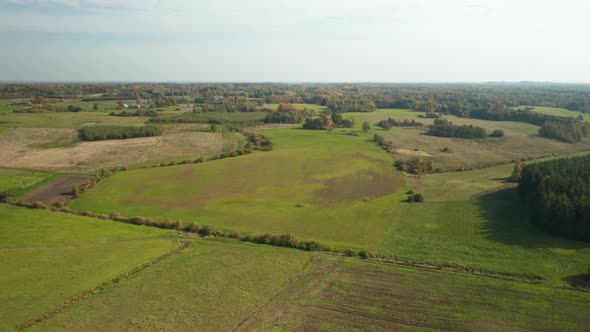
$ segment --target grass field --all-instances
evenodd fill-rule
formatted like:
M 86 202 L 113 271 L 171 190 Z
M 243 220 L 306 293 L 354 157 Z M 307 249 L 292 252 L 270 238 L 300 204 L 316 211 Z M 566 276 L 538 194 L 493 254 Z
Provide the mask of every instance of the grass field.
M 581 114 L 582 114 L 586 122 L 590 120 L 590 115 L 575 111 L 559 108 L 550 107 L 534 106 L 530 106 L 533 107 L 532 111 L 544 114 L 559 116 L 566 117 L 572 117 L 576 118 Z M 522 106 L 519 108 L 528 107 L 526 106 Z
M 359 331 L 423 330 L 580 330 L 589 324 L 590 294 L 466 274 L 404 267 L 390 264 L 342 258 L 224 240 L 194 241 L 193 246 L 143 271 L 135 277 L 123 281 L 79 303 L 32 327 L 32 331 L 77 330 L 109 331 L 118 330 L 191 330 L 195 331 L 312 330 Z
M 130 279 L 124 281 L 107 290 L 88 299 L 36 326 L 32 329 L 41 331 L 64 330 L 120 331 L 125 330 L 171 330 L 228 331 L 237 325 L 256 309 L 269 301 L 274 294 L 284 288 L 305 269 L 312 255 L 300 251 L 221 240 L 196 241 L 181 253 L 170 257 Z
M 392 168 L 393 160 L 364 136 L 354 137 L 319 131 L 309 131 L 294 129 L 260 131 L 274 142 L 273 151 L 209 162 L 203 164 L 131 171 L 115 175 L 74 202 L 71 207 L 75 209 L 109 213 L 114 210 L 122 214 L 179 218 L 187 222 L 197 222 L 202 225 L 210 224 L 223 229 L 255 233 L 291 233 L 302 238 L 319 240 L 338 246 L 368 247 L 377 248 L 389 226 L 394 207 L 398 204 L 405 187 L 404 176 Z M 304 204 L 303 208 L 294 207 L 300 203 Z
M 397 127 L 387 130 L 374 126 L 373 131 L 385 136 L 391 144 L 394 157 L 399 160 L 405 160 L 418 157 L 432 159 L 438 168 L 444 171 L 450 171 L 482 168 L 509 163 L 514 160 L 545 157 L 555 154 L 559 155 L 573 152 L 590 151 L 590 138 L 575 144 L 570 144 L 537 136 L 539 127 L 524 123 L 503 121 L 490 121 L 444 116 L 457 125 L 475 125 L 486 129 L 489 133 L 496 129 L 504 130 L 505 137 L 499 138 L 490 138 L 474 140 L 454 138 L 447 138 L 424 135 L 421 129 Z M 397 120 L 414 120 L 430 125 L 434 120 L 418 118 L 417 112 L 405 110 L 379 110 L 371 114 L 347 113 L 347 117 L 358 118 L 356 122 L 358 127 L 365 120 L 369 121 L 374 125 L 377 121 L 391 117 Z M 449 152 L 442 152 L 444 148 L 449 148 Z
M 0 168 L 0 192 L 5 192 L 9 194 L 13 197 L 19 197 L 30 191 L 59 177 L 59 175 L 53 173 L 25 170 L 14 169 Z
M 31 210 L 0 204 L 0 265 L 2 269 L 0 276 L 0 331 L 11 330 L 20 323 L 37 316 L 64 302 L 68 299 L 132 269 L 161 254 L 177 246 L 173 232 L 122 224 L 63 214 L 58 214 L 47 211 Z
M 300 331 L 310 330 L 335 331 L 507 331 L 524 330 L 547 331 L 570 331 L 583 330 L 589 325 L 590 294 L 557 289 L 548 289 L 544 287 L 456 273 L 415 269 L 386 264 L 346 259 L 338 260 L 316 261 L 304 276 L 291 286 L 283 291 L 268 304 L 240 326 L 239 331 L 263 330 Z

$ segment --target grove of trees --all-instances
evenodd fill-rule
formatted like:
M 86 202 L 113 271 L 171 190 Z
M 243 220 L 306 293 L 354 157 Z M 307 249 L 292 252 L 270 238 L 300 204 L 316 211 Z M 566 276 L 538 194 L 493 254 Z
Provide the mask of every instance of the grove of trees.
M 559 235 L 575 239 L 589 241 L 590 237 L 590 156 L 562 159 L 531 164 L 523 168 L 520 177 L 520 184 L 518 189 L 532 223 L 537 225 L 551 234 Z

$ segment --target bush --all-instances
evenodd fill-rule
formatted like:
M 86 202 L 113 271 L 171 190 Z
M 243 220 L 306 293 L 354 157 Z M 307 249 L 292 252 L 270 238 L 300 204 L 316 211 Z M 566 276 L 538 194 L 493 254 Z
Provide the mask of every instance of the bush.
M 433 160 L 418 158 L 414 158 L 405 161 L 401 160 L 397 160 L 394 164 L 397 169 L 409 173 L 418 175 L 422 174 L 429 173 L 436 171 L 436 166 Z
M 408 198 L 408 202 L 412 203 L 417 202 L 415 203 L 420 203 L 424 201 L 424 198 L 422 194 L 418 193 L 407 196 L 409 197 Z
M 197 232 L 202 236 L 211 236 L 215 234 L 216 232 L 214 228 L 212 226 L 206 225 Z
M 10 197 L 12 196 L 7 192 L 0 192 L 0 200 L 3 200 Z
M 498 130 L 495 130 L 488 136 L 493 137 L 504 137 L 504 131 L 502 130 L 496 129 Z

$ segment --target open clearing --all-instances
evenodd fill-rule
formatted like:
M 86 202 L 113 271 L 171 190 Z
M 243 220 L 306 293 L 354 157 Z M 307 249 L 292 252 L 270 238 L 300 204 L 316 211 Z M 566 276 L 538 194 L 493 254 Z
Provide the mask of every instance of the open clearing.
M 153 228 L 141 227 L 88 218 L 9 206 L 1 204 L 0 209 L 0 265 L 2 269 L 0 276 L 0 331 L 12 330 L 15 326 L 41 314 L 62 303 L 66 300 L 134 268 L 176 247 L 177 243 L 173 232 Z
M 339 331 L 444 330 L 580 330 L 589 324 L 590 294 L 458 273 L 404 267 L 396 265 L 343 258 L 225 240 L 201 240 L 193 242 L 193 246 L 81 302 L 34 326 L 32 330 L 44 331 L 65 330 L 87 330 L 100 331 L 131 330 L 218 331 L 235 329 L 239 331 L 266 330 L 335 330 Z
M 171 132 L 159 137 L 149 137 L 129 139 L 71 143 L 65 146 L 51 147 L 57 146 L 59 142 L 75 142 L 78 133 L 72 129 L 38 128 L 17 128 L 0 136 L 0 167 L 17 168 L 24 168 L 53 171 L 84 172 L 93 171 L 105 167 L 124 166 L 144 162 L 186 157 L 193 158 L 222 152 L 224 141 L 222 134 L 201 132 Z
M 274 142 L 273 151 L 214 161 L 201 164 L 129 171 L 115 174 L 73 202 L 70 208 L 105 213 L 117 211 L 126 216 L 141 216 L 179 218 L 186 222 L 197 222 L 202 225 L 209 224 L 223 229 L 254 233 L 291 233 L 302 238 L 319 240 L 336 245 L 377 248 L 383 240 L 393 214 L 392 208 L 400 202 L 405 186 L 404 174 L 393 170 L 391 157 L 384 153 L 364 136 L 358 137 L 332 134 L 327 132 L 292 129 L 260 131 Z M 304 208 L 296 208 L 296 204 L 304 204 Z
M 77 185 L 82 185 L 87 183 L 92 177 L 78 176 L 67 176 L 58 179 L 31 191 L 22 197 L 22 200 L 29 202 L 41 202 L 45 204 L 50 204 L 55 203 L 61 200 L 68 200 L 73 198 L 73 188 Z

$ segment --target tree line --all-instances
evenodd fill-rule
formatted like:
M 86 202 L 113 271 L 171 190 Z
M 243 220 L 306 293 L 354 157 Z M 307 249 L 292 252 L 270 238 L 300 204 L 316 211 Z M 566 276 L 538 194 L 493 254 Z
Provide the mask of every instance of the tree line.
M 162 135 L 163 131 L 160 127 L 152 126 L 142 126 L 138 127 L 130 126 L 90 126 L 80 129 L 80 139 L 86 141 L 93 141 L 115 139 L 125 139 L 143 137 L 158 136 Z
M 531 221 L 551 234 L 563 236 L 574 239 L 590 241 L 590 156 L 560 159 L 527 165 L 522 170 L 518 189 Z

